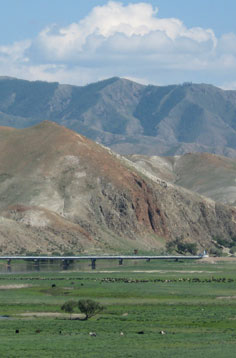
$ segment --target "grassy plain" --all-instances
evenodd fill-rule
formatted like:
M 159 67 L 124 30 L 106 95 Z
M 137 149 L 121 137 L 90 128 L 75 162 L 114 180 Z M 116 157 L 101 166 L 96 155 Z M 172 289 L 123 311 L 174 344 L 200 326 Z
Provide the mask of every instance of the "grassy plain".
M 89 358 L 132 357 L 136 358 L 157 357 L 174 357 L 178 358 L 211 357 L 235 357 L 236 347 L 236 259 L 235 261 L 210 263 L 202 261 L 192 262 L 170 262 L 166 261 L 127 263 L 123 266 L 116 265 L 101 271 L 79 272 L 68 271 L 60 272 L 37 272 L 21 274 L 0 274 L 0 315 L 10 317 L 0 319 L 0 357 L 78 357 Z M 67 300 L 77 300 L 88 297 L 101 303 L 106 307 L 103 312 L 87 321 L 78 320 L 75 315 L 71 321 L 59 308 Z M 95 331 L 98 336 L 92 337 L 88 334 Z M 160 331 L 167 333 L 162 335 Z

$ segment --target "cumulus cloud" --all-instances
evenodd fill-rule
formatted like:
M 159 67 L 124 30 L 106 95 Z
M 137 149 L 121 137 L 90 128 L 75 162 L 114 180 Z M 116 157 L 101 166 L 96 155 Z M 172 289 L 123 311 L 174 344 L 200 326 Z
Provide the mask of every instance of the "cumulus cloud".
M 208 29 L 196 28 L 187 29 L 181 21 L 173 18 L 165 19 L 157 18 L 158 8 L 154 9 L 150 4 L 146 3 L 129 4 L 125 6 L 121 3 L 110 1 L 107 5 L 95 7 L 89 15 L 78 23 L 74 23 L 65 28 L 58 28 L 54 25 L 43 30 L 39 35 L 33 46 L 34 52 L 38 49 L 37 53 L 41 53 L 45 60 L 64 61 L 72 62 L 81 60 L 83 57 L 99 55 L 103 50 L 107 54 L 119 53 L 127 55 L 138 52 L 142 53 L 146 51 L 159 54 L 162 51 L 167 52 L 198 51 L 205 50 L 207 46 L 209 51 L 215 48 L 217 40 L 212 30 Z
M 7 46 L 0 46 L 0 70 L 6 68 L 8 61 L 11 65 L 11 74 L 21 72 L 26 78 L 31 79 L 55 80 L 69 83 L 82 84 L 115 75 L 132 78 L 142 78 L 143 82 L 168 83 L 176 81 L 199 80 L 204 82 L 204 75 L 208 79 L 211 73 L 212 79 L 220 73 L 230 76 L 226 69 L 236 69 L 236 34 L 226 34 L 217 40 L 213 30 L 199 27 L 187 28 L 180 19 L 172 18 L 159 18 L 158 13 L 158 8 L 154 8 L 148 3 L 125 4 L 115 1 L 109 1 L 106 5 L 94 7 L 92 11 L 83 19 L 66 27 L 60 28 L 55 24 L 44 28 L 35 39 Z
M 227 33 L 229 34 L 224 34 L 219 40 L 218 48 L 219 52 L 227 54 L 232 54 L 236 55 L 236 35 L 233 33 Z
M 7 46 L 0 46 L 0 62 L 4 63 L 4 62 L 8 63 L 9 61 L 12 63 L 27 62 L 30 60 L 25 56 L 25 51 L 29 48 L 31 44 L 31 40 L 25 40 L 27 41 L 16 42 L 11 45 Z

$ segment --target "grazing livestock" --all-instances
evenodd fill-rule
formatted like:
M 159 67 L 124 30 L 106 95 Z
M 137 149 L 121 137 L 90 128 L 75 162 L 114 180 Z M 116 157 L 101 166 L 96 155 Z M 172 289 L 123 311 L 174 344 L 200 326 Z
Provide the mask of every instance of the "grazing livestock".
M 96 337 L 96 332 L 89 332 L 89 335 L 92 337 Z

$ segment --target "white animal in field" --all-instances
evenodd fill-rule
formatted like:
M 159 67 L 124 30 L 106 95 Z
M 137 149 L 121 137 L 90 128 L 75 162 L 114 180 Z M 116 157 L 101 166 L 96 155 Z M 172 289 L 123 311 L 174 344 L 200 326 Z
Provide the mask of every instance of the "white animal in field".
M 96 332 L 89 332 L 89 335 L 93 337 L 96 337 Z

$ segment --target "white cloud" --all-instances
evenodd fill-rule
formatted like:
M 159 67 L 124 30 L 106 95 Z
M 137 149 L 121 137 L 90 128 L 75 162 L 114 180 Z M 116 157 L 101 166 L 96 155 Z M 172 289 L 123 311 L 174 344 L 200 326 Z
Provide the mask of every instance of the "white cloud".
M 236 35 L 233 33 L 227 33 L 229 34 L 224 34 L 219 40 L 218 48 L 219 52 L 224 53 L 228 53 L 236 55 Z
M 29 48 L 31 44 L 31 40 L 25 40 L 27 41 L 16 42 L 11 45 L 7 46 L 0 46 L 0 62 L 4 63 L 4 62 L 8 63 L 10 61 L 11 63 L 18 62 L 16 63 L 23 62 L 28 62 L 29 60 L 25 55 L 25 51 Z
M 160 51 L 169 52 L 178 51 L 178 45 L 188 45 L 191 52 L 191 46 L 196 48 L 207 45 L 211 51 L 218 43 L 212 30 L 199 28 L 195 28 L 187 29 L 181 21 L 173 18 L 163 19 L 157 17 L 158 10 L 153 8 L 150 4 L 144 3 L 130 4 L 125 6 L 121 3 L 110 1 L 107 5 L 95 7 L 89 15 L 78 23 L 74 23 L 65 28 L 57 29 L 55 25 L 44 29 L 39 35 L 34 45 L 34 50 L 38 48 L 40 53 L 44 55 L 46 60 L 67 61 L 72 62 L 80 60 L 84 54 L 96 56 L 97 52 L 101 52 L 101 48 L 109 53 L 116 52 L 127 54 L 134 51 L 138 51 L 142 52 L 148 50 L 155 53 Z
M 180 19 L 172 18 L 159 18 L 158 9 L 145 2 L 125 5 L 116 1 L 109 1 L 106 5 L 95 7 L 83 20 L 60 29 L 56 24 L 48 26 L 40 32 L 36 38 L 8 46 L 0 46 L 0 71 L 4 74 L 22 77 L 29 79 L 39 79 L 51 81 L 59 81 L 64 83 L 83 84 L 112 76 L 117 76 L 133 78 L 143 78 L 142 82 L 157 83 L 170 83 L 176 81 L 200 81 L 205 82 L 204 78 L 210 79 L 214 83 L 222 81 L 223 76 L 228 77 L 232 83 L 232 71 L 236 73 L 236 34 L 224 34 L 219 40 L 212 30 L 199 27 L 187 28 Z M 226 77 L 223 82 L 229 83 Z

